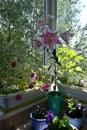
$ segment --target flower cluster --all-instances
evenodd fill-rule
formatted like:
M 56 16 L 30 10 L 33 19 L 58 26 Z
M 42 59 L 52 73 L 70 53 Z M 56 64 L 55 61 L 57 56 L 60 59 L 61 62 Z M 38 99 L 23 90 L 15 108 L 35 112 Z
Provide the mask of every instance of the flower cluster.
M 30 84 L 28 86 L 29 89 L 34 89 L 32 88 L 39 89 L 43 92 L 47 91 L 50 86 L 50 85 L 49 81 L 50 83 L 49 78 L 48 76 L 50 75 L 44 75 L 44 73 L 40 74 L 42 73 L 35 74 L 37 73 L 31 73 L 30 78 Z

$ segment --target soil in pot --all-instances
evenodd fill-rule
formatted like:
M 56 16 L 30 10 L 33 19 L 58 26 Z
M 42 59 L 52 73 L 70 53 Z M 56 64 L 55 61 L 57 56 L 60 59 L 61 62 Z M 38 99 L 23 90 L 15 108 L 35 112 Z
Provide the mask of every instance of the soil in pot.
M 81 111 L 77 110 L 69 113 L 69 111 L 66 112 L 66 116 L 67 115 L 72 118 L 79 118 L 83 117 L 83 113 Z
M 44 119 L 46 114 L 45 110 L 38 110 L 40 109 L 36 110 L 36 112 L 32 113 L 32 117 L 36 119 Z

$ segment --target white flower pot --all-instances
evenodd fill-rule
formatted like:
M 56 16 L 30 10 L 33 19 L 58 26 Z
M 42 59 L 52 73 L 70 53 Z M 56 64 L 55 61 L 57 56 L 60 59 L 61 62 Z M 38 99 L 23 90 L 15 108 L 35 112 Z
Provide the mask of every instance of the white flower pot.
M 4 108 L 5 109 L 10 109 L 24 103 L 26 103 L 36 98 L 37 97 L 41 96 L 43 93 L 39 90 L 32 89 L 32 90 L 23 91 L 11 94 L 7 95 L 0 94 L 0 106 Z M 21 100 L 20 98 L 19 100 L 15 98 L 18 94 L 19 95 L 21 96 Z

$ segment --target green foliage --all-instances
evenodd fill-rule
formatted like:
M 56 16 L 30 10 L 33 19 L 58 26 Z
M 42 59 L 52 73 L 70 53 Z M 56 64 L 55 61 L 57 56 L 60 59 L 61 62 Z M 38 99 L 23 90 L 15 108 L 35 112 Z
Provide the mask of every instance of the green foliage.
M 59 80 L 63 83 L 70 84 L 72 83 L 73 85 L 73 80 L 75 77 L 76 76 L 81 73 L 82 73 L 82 69 L 80 65 L 80 61 L 81 63 L 84 59 L 81 55 L 77 54 L 79 53 L 77 52 L 73 49 L 71 49 L 67 46 L 65 47 L 59 48 L 57 51 L 57 55 L 61 64 L 62 65 L 57 68 L 57 69 L 59 73 L 59 78 L 58 76 Z
M 70 98 L 66 100 L 68 101 L 68 107 L 69 113 L 76 111 L 75 103 L 77 102 L 77 99 Z
M 19 90 L 23 90 L 24 89 L 23 87 L 25 86 L 25 89 L 29 81 L 27 80 L 32 70 L 36 70 L 35 71 L 42 65 L 42 53 L 39 52 L 32 49 L 33 45 L 33 38 L 36 33 L 39 30 L 36 28 L 37 24 L 37 20 L 41 14 L 42 17 L 43 15 L 43 5 L 41 0 L 35 3 L 35 1 L 34 0 L 28 1 L 30 0 L 23 1 L 25 0 L 1 0 L 0 3 L 0 82 L 5 88 L 7 92 L 8 87 L 12 85 L 18 85 Z M 11 62 L 16 62 L 16 67 L 13 68 L 11 64 L 13 63 Z M 9 91 L 13 91 L 10 87 Z
M 52 121 L 52 122 L 48 124 L 48 130 L 73 130 L 70 126 L 68 122 L 68 117 L 66 116 L 64 116 L 60 119 L 59 117 L 55 116 Z

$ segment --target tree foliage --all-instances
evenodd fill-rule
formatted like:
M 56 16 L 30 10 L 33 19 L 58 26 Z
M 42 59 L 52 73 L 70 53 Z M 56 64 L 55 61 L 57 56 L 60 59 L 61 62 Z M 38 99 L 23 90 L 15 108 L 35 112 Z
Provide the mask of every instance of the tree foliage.
M 32 69 L 38 70 L 35 68 L 38 68 L 42 63 L 42 57 L 43 56 L 39 55 L 39 52 L 32 49 L 33 43 L 33 39 L 34 35 L 38 30 L 38 28 L 36 28 L 38 24 L 37 22 L 40 16 L 43 16 L 43 2 L 40 0 L 36 1 L 32 0 L 0 0 L 0 82 L 4 81 L 5 83 L 5 85 L 8 81 L 7 79 L 14 81 L 16 77 L 16 75 L 20 74 L 22 75 L 21 71 L 26 71 L 30 73 Z M 11 64 L 12 62 L 16 62 L 19 63 L 16 61 L 20 61 L 20 65 L 18 68 L 18 70 L 14 71 L 15 70 L 11 68 Z M 36 63 L 38 64 L 35 64 Z

